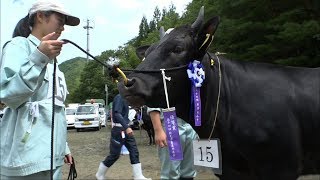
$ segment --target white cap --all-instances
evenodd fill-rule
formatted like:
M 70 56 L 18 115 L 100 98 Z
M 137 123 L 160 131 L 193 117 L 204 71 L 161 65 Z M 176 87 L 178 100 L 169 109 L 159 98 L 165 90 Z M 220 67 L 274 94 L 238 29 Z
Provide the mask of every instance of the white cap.
M 56 2 L 48 1 L 39 1 L 35 3 L 34 3 L 30 9 L 29 12 L 29 17 L 33 14 L 40 11 L 52 11 L 60 13 L 67 16 L 65 24 L 68 25 L 72 26 L 76 26 L 80 23 L 80 19 L 68 13 L 67 12 L 62 5 Z

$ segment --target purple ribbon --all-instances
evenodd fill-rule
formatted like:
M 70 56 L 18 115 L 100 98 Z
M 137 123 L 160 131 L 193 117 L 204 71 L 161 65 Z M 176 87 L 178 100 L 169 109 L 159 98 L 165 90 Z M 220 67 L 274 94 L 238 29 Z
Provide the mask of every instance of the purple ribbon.
M 183 156 L 180 141 L 180 139 L 178 127 L 176 114 L 174 108 L 169 108 L 167 109 L 162 109 L 163 113 L 165 125 L 167 138 L 168 148 L 171 161 L 172 160 L 183 160 Z
M 191 111 L 189 112 L 194 112 L 195 127 L 196 126 L 201 126 L 201 105 L 200 88 L 205 78 L 205 73 L 203 69 L 203 65 L 199 62 L 201 61 L 194 60 L 194 61 L 189 63 L 187 71 L 189 79 L 190 79 L 192 84 L 191 95 Z
M 137 115 L 137 120 L 141 120 L 141 116 L 139 112 Z
M 193 100 L 194 104 L 194 114 L 195 126 L 201 126 L 201 105 L 200 92 L 200 88 L 193 86 L 192 89 L 192 97 L 194 101 Z

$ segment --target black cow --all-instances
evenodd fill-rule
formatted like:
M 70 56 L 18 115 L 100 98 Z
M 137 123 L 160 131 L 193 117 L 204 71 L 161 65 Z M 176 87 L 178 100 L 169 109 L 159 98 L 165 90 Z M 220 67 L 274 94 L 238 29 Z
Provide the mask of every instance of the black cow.
M 196 59 L 202 62 L 206 74 L 206 78 L 201 89 L 202 126 L 194 127 L 193 118 L 190 114 L 190 100 L 191 84 L 185 69 L 178 68 L 165 74 L 173 79 L 167 82 L 170 105 L 175 106 L 177 115 L 190 123 L 201 138 L 208 138 L 213 126 L 217 103 L 219 103 L 218 116 L 213 136 L 221 139 L 222 161 L 222 174 L 219 179 L 226 180 L 296 180 L 300 175 L 311 174 L 319 174 L 320 168 L 320 68 L 305 68 L 281 66 L 269 64 L 229 60 L 221 56 L 216 56 L 206 51 L 212 39 L 219 22 L 219 17 L 214 17 L 203 24 L 203 8 L 197 19 L 191 26 L 185 25 L 175 28 L 172 32 L 161 39 L 159 43 L 147 51 L 145 60 L 135 70 L 157 70 L 183 66 Z M 133 105 L 140 105 L 145 104 L 150 107 L 166 107 L 164 91 L 161 73 L 148 73 L 135 71 L 128 76 L 129 80 L 127 84 L 120 83 L 118 87 L 122 95 Z M 221 73 L 221 86 L 219 86 L 219 73 Z M 217 102 L 219 89 L 222 91 Z M 210 60 L 214 59 L 213 65 Z M 220 69 L 219 64 L 218 57 L 220 61 Z
M 147 108 L 146 106 L 142 106 L 141 111 L 142 109 L 142 118 L 141 116 L 143 123 L 141 126 L 145 131 L 146 129 L 149 139 L 149 145 L 154 145 L 155 143 L 155 134 L 151 119 L 147 112 Z

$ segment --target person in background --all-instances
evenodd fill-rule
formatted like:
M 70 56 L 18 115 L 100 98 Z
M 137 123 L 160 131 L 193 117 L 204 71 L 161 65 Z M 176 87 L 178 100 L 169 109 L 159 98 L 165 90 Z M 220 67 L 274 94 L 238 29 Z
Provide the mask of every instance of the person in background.
M 0 180 L 23 179 L 29 180 L 38 179 L 50 179 L 51 175 L 51 135 L 52 113 L 54 108 L 54 135 L 53 142 L 54 146 L 53 165 L 53 179 L 62 179 L 62 166 L 65 162 L 71 165 L 72 161 L 72 157 L 67 144 L 67 129 L 65 113 L 64 100 L 66 99 L 67 89 L 63 73 L 57 67 L 56 74 L 56 86 L 53 88 L 53 63 L 61 51 L 64 42 L 58 39 L 64 30 L 64 25 L 77 26 L 80 22 L 79 18 L 71 15 L 59 4 L 51 1 L 40 1 L 33 4 L 27 15 L 18 22 L 14 30 L 12 39 L 3 48 L 0 61 L 1 66 L 0 85 L 0 100 L 6 104 L 7 108 L 0 124 L 1 147 L 0 154 L 1 159 L 0 164 Z M 52 104 L 52 89 L 56 88 L 55 100 L 55 104 Z
M 160 179 L 192 179 L 196 176 L 196 172 L 194 164 L 193 147 L 193 140 L 198 139 L 198 135 L 193 129 L 191 125 L 185 122 L 185 121 L 178 117 L 177 118 L 180 140 L 181 145 L 183 154 L 183 160 L 179 161 L 174 161 L 170 160 L 169 151 L 167 147 L 167 136 L 166 136 L 164 123 L 162 123 L 163 119 L 163 115 L 160 108 L 148 108 L 147 112 L 150 116 L 154 128 L 155 134 L 155 141 L 158 146 L 158 153 L 161 164 L 161 168 Z
M 142 173 L 141 164 L 139 160 L 139 154 L 135 139 L 133 134 L 133 130 L 129 126 L 129 121 L 128 117 L 129 109 L 127 102 L 119 93 L 113 98 L 112 116 L 113 118 L 110 142 L 110 154 L 106 157 L 104 161 L 100 162 L 97 172 L 95 176 L 99 180 L 105 179 L 107 170 L 119 159 L 122 145 L 125 145 L 129 152 L 130 161 L 132 166 L 133 172 L 133 179 L 146 179 Z
M 0 101 L 0 123 L 1 121 L 1 120 L 3 116 L 5 109 L 6 105 Z

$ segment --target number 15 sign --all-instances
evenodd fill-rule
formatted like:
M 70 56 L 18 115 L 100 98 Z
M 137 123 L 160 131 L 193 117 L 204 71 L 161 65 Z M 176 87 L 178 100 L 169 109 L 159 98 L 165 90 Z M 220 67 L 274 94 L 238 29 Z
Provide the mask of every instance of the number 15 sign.
M 223 173 L 222 172 L 222 165 L 221 148 L 219 139 L 211 139 L 210 141 L 208 140 L 194 140 L 193 143 L 194 161 L 194 165 L 201 166 L 209 167 L 213 168 L 214 173 L 219 174 Z

